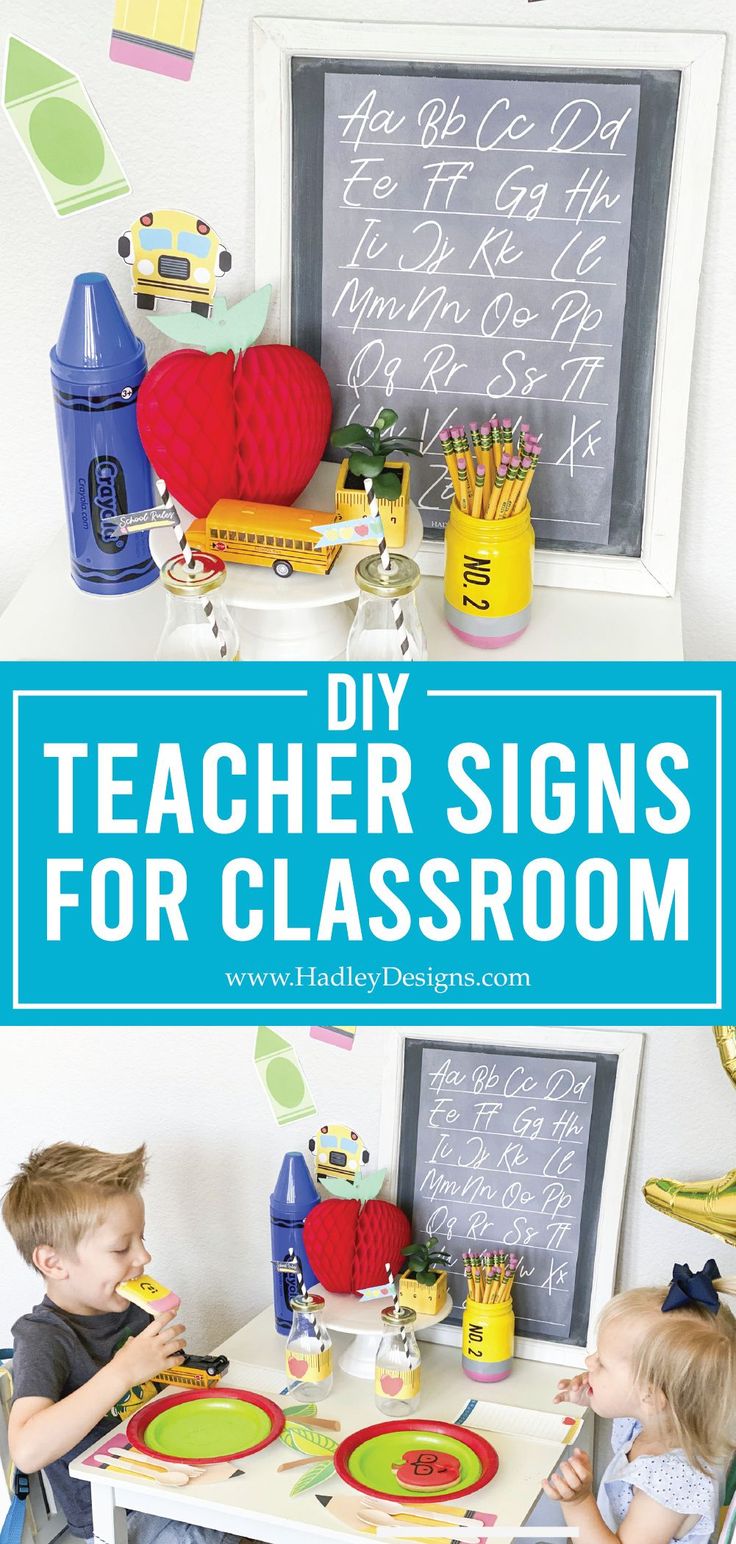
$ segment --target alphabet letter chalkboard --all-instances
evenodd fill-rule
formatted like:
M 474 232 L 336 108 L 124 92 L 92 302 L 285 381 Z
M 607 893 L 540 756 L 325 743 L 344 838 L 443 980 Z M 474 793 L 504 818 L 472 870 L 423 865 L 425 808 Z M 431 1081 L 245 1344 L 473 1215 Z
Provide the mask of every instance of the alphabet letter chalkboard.
M 336 422 L 368 421 L 385 401 L 397 408 L 400 427 L 421 440 L 425 455 L 412 469 L 412 488 L 428 537 L 442 537 L 451 494 L 438 436 L 444 427 L 497 414 L 538 433 L 542 447 L 533 512 L 537 544 L 556 548 L 637 556 L 641 547 L 656 321 L 679 81 L 678 72 L 461 69 L 354 60 L 294 59 L 292 341 L 318 356 L 332 386 Z
M 605 1037 L 597 1046 L 595 1032 L 580 1031 L 571 1048 L 556 1051 L 554 1033 L 534 1039 L 527 1049 L 522 1030 L 515 1045 L 511 1033 L 470 1040 L 420 1037 L 408 1031 L 404 1047 L 397 1171 L 397 1200 L 412 1219 L 414 1238 L 437 1236 L 452 1258 L 449 1283 L 454 1302 L 450 1323 L 459 1325 L 466 1293 L 462 1254 L 504 1251 L 519 1261 L 513 1295 L 517 1336 L 565 1348 L 586 1346 L 592 1328 L 593 1284 L 598 1271 L 598 1291 L 609 1296 L 599 1268 L 603 1254 L 612 1279 L 636 1076 L 622 1075 L 622 1056 Z M 638 1067 L 638 1046 L 633 1038 L 625 1048 Z M 611 1163 L 620 1165 L 617 1186 L 611 1181 Z

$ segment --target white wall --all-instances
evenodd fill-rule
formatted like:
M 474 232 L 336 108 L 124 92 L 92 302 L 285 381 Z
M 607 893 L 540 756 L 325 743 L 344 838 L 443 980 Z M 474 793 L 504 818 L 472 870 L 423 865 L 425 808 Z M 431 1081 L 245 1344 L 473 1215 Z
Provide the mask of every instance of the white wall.
M 337 1119 L 353 1126 L 374 1153 L 378 1149 L 381 1079 L 386 1042 L 395 1029 L 360 1028 L 350 1053 L 311 1040 L 307 1028 L 286 1031 L 299 1056 L 318 1107 L 318 1117 L 280 1129 L 273 1120 L 252 1063 L 253 1029 L 0 1029 L 0 1085 L 6 1091 L 0 1133 L 0 1192 L 31 1148 L 64 1139 L 121 1151 L 146 1140 L 151 1156 L 146 1235 L 155 1275 L 182 1295 L 191 1349 L 209 1349 L 270 1301 L 268 1198 L 285 1149 L 303 1149 L 317 1124 Z M 733 1140 L 736 1093 L 724 1075 L 709 1028 L 645 1030 L 645 1051 L 624 1220 L 618 1286 L 668 1281 L 675 1258 L 697 1268 L 712 1251 L 724 1272 L 735 1270 L 728 1246 L 653 1212 L 640 1197 L 642 1182 L 652 1174 L 695 1179 L 718 1175 L 736 1163 Z M 6 1234 L 0 1229 L 0 1345 L 5 1343 L 14 1319 L 41 1297 L 40 1279 L 21 1262 Z
M 248 292 L 253 283 L 252 104 L 250 18 L 257 13 L 335 15 L 335 0 L 206 0 L 192 82 L 184 84 L 110 63 L 107 54 L 113 0 L 76 0 L 62 7 L 57 0 L 3 0 L 2 25 L 78 73 L 87 86 L 132 184 L 132 196 L 58 221 L 0 112 L 4 218 L 13 232 L 4 257 L 13 266 L 4 287 L 2 401 L 3 469 L 0 524 L 4 544 L 0 604 L 7 600 L 63 520 L 47 360 L 75 271 L 97 268 L 108 271 L 121 298 L 130 306 L 130 279 L 116 251 L 117 235 L 147 207 L 179 207 L 198 212 L 225 237 L 234 254 L 234 273 L 221 287 L 229 300 Z M 683 598 L 686 653 L 689 658 L 734 658 L 733 595 L 736 584 L 736 524 L 728 500 L 727 460 L 736 412 L 736 319 L 732 282 L 736 216 L 731 192 L 736 168 L 736 110 L 730 49 L 722 99 L 709 232 L 703 268 L 688 439 L 701 453 L 690 458 L 684 493 L 680 580 Z M 653 0 L 619 0 L 614 10 L 607 0 L 482 0 L 456 0 L 452 13 L 457 24 L 483 19 L 490 25 L 716 30 L 735 35 L 736 13 L 730 0 Z M 416 18 L 417 0 L 370 0 L 370 17 L 390 21 Z M 163 340 L 140 315 L 135 319 L 151 363 L 163 350 Z M 420 13 L 428 21 L 446 21 L 446 0 L 423 0 Z M 364 0 L 341 0 L 339 16 L 358 19 L 365 14 Z

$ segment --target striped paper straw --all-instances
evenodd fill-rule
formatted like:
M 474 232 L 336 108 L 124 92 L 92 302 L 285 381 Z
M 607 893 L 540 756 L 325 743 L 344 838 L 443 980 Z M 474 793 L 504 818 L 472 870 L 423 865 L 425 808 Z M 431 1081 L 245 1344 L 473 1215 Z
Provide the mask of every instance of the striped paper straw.
M 299 1297 L 305 1297 L 309 1295 L 305 1284 L 301 1262 L 293 1247 L 289 1246 L 287 1253 L 287 1261 L 292 1267 L 297 1282 Z M 307 1309 L 304 1309 L 305 1314 L 315 1333 L 321 1352 L 325 1352 L 326 1346 L 320 1326 L 315 1315 Z
M 364 484 L 369 506 L 370 513 L 379 523 L 380 533 L 378 544 L 379 557 L 383 570 L 387 573 L 391 573 L 390 555 L 387 548 L 380 511 L 373 486 L 373 479 L 369 477 L 364 477 Z M 406 658 L 410 651 L 410 644 L 400 600 L 398 597 L 391 599 L 391 607 L 395 625 L 398 635 L 399 646 L 402 658 Z
M 172 498 L 163 479 L 156 479 L 156 490 L 165 508 L 170 508 L 175 517 L 174 532 L 178 545 L 190 572 L 194 576 L 196 566 L 193 552 L 187 540 L 177 507 Z M 200 603 L 209 623 L 222 660 L 227 658 L 227 644 L 220 631 L 209 596 L 205 595 L 200 598 Z
M 386 1262 L 385 1267 L 389 1286 L 391 1290 L 394 1301 L 394 1306 L 397 1311 L 399 1306 L 398 1295 L 398 1289 L 391 1267 L 390 1262 Z M 398 1328 L 407 1362 L 411 1362 L 411 1353 L 408 1344 L 405 1328 L 401 1323 Z

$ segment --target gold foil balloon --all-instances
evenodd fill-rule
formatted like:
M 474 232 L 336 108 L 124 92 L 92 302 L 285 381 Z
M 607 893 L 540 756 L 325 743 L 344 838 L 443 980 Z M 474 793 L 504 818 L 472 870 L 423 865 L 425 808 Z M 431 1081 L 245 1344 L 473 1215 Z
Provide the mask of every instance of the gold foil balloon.
M 736 1168 L 717 1179 L 699 1182 L 685 1182 L 662 1178 L 650 1178 L 643 1186 L 644 1199 L 657 1210 L 722 1239 L 736 1247 Z M 716 1026 L 714 1033 L 724 1069 L 736 1087 L 736 1026 Z
M 723 1067 L 731 1080 L 736 1086 L 736 1026 L 716 1026 L 713 1031 L 719 1050 Z

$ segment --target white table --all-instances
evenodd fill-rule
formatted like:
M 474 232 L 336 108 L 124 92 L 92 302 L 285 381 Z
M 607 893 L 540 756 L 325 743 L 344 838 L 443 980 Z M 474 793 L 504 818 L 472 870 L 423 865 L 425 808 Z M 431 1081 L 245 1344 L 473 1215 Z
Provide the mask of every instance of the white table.
M 127 1544 L 126 1508 L 213 1528 L 273 1544 L 312 1544 L 325 1539 L 345 1544 L 371 1538 L 335 1524 L 312 1492 L 291 1499 L 294 1472 L 276 1474 L 277 1465 L 292 1455 L 278 1442 L 243 1460 L 244 1474 L 215 1484 L 170 1489 L 84 1466 L 83 1459 L 100 1445 L 99 1440 L 69 1465 L 73 1477 L 91 1482 L 95 1535 L 106 1544 Z M 569 1368 L 517 1359 L 510 1379 L 492 1386 L 473 1383 L 462 1374 L 458 1348 L 422 1342 L 422 1417 L 453 1420 L 472 1396 L 549 1411 L 559 1377 L 569 1376 Z M 559 1507 L 539 1493 L 539 1480 L 549 1445 L 494 1435 L 492 1440 L 499 1456 L 499 1471 L 491 1484 L 468 1497 L 465 1505 L 496 1514 L 500 1524 L 519 1527 L 525 1523 L 562 1525 Z M 229 1357 L 231 1364 L 225 1384 L 249 1388 L 273 1398 L 284 1385 L 284 1339 L 276 1334 L 270 1306 L 216 1349 Z M 337 1367 L 333 1392 L 319 1412 L 342 1421 L 342 1436 L 383 1419 L 375 1407 L 371 1385 L 348 1376 Z M 592 1418 L 588 1411 L 576 1444 L 592 1451 Z M 346 1491 L 338 1477 L 319 1487 L 320 1494 Z M 558 1407 L 562 1412 L 579 1415 L 578 1407 Z

